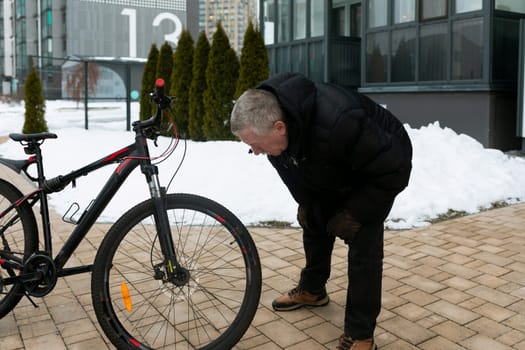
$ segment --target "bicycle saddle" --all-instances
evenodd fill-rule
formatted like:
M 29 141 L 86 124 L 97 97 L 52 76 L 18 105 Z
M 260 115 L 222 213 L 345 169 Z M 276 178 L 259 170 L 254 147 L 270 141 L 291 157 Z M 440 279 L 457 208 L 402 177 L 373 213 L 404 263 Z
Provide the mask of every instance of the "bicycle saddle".
M 57 135 L 53 133 L 47 132 L 43 132 L 39 133 L 28 134 L 14 133 L 10 133 L 9 136 L 12 140 L 19 142 L 24 141 L 28 142 L 29 141 L 37 141 L 52 138 L 57 138 Z

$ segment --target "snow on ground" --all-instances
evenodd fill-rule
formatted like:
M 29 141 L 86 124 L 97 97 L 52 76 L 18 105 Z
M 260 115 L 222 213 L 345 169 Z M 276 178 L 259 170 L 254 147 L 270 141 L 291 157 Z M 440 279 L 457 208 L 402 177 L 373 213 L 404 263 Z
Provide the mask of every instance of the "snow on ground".
M 414 148 L 413 170 L 409 185 L 398 197 L 387 220 L 387 227 L 397 229 L 422 226 L 450 212 L 474 213 L 489 208 L 496 203 L 516 203 L 525 200 L 525 162 L 523 158 L 510 156 L 498 150 L 486 149 L 473 138 L 441 126 L 437 122 L 417 129 L 405 124 Z M 249 147 L 237 141 L 197 142 L 180 140 L 174 155 L 159 165 L 162 183 L 167 184 L 182 158 L 186 145 L 186 153 L 183 164 L 170 188 L 169 192 L 185 192 L 203 195 L 221 203 L 233 212 L 247 225 L 270 221 L 285 221 L 296 225 L 296 205 L 274 170 L 264 156 L 255 156 L 247 153 Z M 89 129 L 85 130 L 84 106 L 66 101 L 47 101 L 45 117 L 50 131 L 58 134 L 58 138 L 44 142 L 45 169 L 47 178 L 66 173 L 104 156 L 133 142 L 134 133 L 126 130 L 126 108 L 124 102 L 91 102 L 88 117 Z M 63 215 L 74 201 L 85 209 L 114 167 L 110 166 L 78 180 L 76 188 L 69 187 L 63 192 L 51 195 L 50 204 Z M 138 171 L 131 175 L 127 182 L 103 213 L 100 221 L 113 221 L 134 204 L 147 198 L 148 191 L 142 174 Z M 21 132 L 24 119 L 23 104 L 5 104 L 0 104 L 0 137 L 13 132 Z M 18 143 L 9 140 L 0 145 L 0 156 L 20 159 L 26 157 Z M 169 145 L 164 138 L 152 153 L 159 154 Z M 131 103 L 131 120 L 138 119 L 138 103 Z

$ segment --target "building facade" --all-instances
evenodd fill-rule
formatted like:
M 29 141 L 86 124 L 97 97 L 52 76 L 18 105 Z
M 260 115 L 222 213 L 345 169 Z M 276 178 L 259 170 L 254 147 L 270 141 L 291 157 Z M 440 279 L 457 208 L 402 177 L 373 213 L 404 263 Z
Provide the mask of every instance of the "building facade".
M 253 24 L 257 24 L 257 0 L 199 0 L 200 13 L 199 20 L 199 26 L 201 30 L 205 32 L 209 41 L 211 42 L 216 29 L 217 22 L 220 21 L 230 41 L 231 46 L 236 52 L 240 53 L 242 48 L 243 37 L 250 20 Z
M 198 36 L 198 2 L 189 0 L 0 0 L 0 7 L 3 12 L 3 24 L 0 28 L 1 57 L 0 68 L 2 72 L 4 94 L 16 93 L 32 64 L 39 69 L 47 98 L 61 98 L 64 79 L 63 68 L 69 69 L 80 61 L 86 59 L 95 60 L 102 68 L 103 77 L 109 77 L 114 72 L 107 85 L 124 86 L 112 80 L 124 80 L 124 69 L 118 69 L 124 64 L 133 66 L 137 73 L 132 75 L 134 84 L 140 86 L 141 70 L 153 43 L 159 47 L 166 41 L 175 47 L 183 29 L 188 29 L 193 36 Z M 108 94 L 121 95 L 126 92 L 108 91 Z
M 287 71 L 301 72 L 316 81 L 336 83 L 364 93 L 383 105 L 413 127 L 419 127 L 435 121 L 460 133 L 465 133 L 476 138 L 486 147 L 505 149 L 520 148 L 521 142 L 517 128 L 518 71 L 520 56 L 520 44 L 525 38 L 520 37 L 520 22 L 525 16 L 525 1 L 521 0 L 263 0 L 260 5 L 261 23 L 269 53 L 272 73 Z

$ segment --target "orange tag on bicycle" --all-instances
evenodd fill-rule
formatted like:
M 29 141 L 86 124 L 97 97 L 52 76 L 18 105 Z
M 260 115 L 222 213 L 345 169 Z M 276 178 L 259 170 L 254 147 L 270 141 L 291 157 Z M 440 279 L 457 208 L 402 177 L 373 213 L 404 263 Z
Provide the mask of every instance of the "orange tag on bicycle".
M 125 282 L 122 282 L 121 287 L 121 291 L 124 303 L 125 306 L 127 311 L 130 312 L 132 311 L 132 304 L 131 299 L 127 285 Z

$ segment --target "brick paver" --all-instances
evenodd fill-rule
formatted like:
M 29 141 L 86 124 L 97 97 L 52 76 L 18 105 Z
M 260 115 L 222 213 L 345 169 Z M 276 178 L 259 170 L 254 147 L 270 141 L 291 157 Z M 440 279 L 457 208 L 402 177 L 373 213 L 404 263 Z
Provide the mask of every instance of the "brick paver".
M 380 350 L 433 349 L 508 349 L 525 350 L 525 203 L 488 211 L 411 230 L 385 232 L 383 306 L 375 336 Z M 302 252 L 301 233 L 298 229 L 278 229 L 251 227 L 250 231 L 258 247 L 263 267 L 263 289 L 260 306 L 251 327 L 236 348 L 260 350 L 287 349 L 334 349 L 343 326 L 347 279 L 346 274 L 346 246 L 338 241 L 334 250 L 332 276 L 327 286 L 332 302 L 324 308 L 304 308 L 293 312 L 275 313 L 271 308 L 271 301 L 297 283 L 304 257 Z M 35 349 L 113 349 L 98 326 L 91 303 L 89 273 L 60 279 L 51 295 L 34 301 L 40 306 L 37 310 L 24 298 L 15 310 L 0 321 L 0 350 Z M 109 225 L 96 225 L 71 261 L 88 263 L 94 256 L 96 247 Z M 57 243 L 70 227 L 59 220 L 53 220 Z M 0 178 L 13 175 L 0 168 Z

